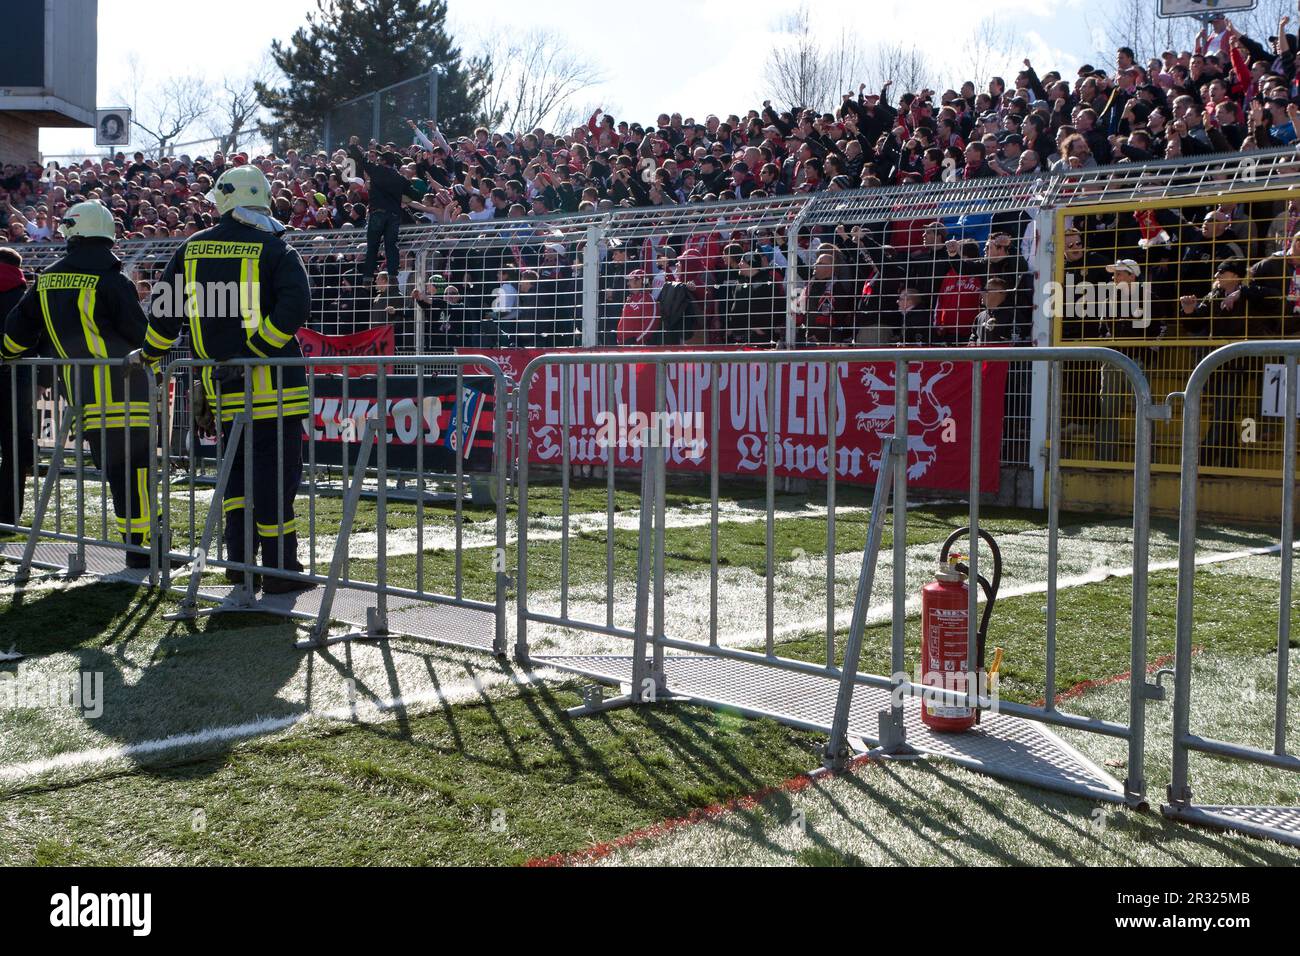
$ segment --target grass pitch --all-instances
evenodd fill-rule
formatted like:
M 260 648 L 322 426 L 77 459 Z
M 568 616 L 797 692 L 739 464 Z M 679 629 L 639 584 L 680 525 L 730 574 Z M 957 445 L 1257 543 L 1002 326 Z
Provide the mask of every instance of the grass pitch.
M 907 863 L 1070 864 L 1295 864 L 1300 851 L 993 780 L 936 760 L 862 765 L 847 775 L 808 781 L 798 776 L 818 764 L 822 737 L 695 706 L 663 705 L 574 720 L 563 709 L 580 702 L 581 682 L 407 639 L 304 653 L 292 649 L 293 625 L 259 615 L 230 615 L 187 624 L 163 621 L 174 599 L 117 584 L 41 585 L 0 594 L 0 651 L 14 643 L 28 658 L 0 668 L 27 695 L 19 706 L 0 706 L 0 863 L 373 864 L 666 863 L 840 865 Z M 1268 546 L 1268 535 L 1247 529 L 1207 529 L 1201 547 L 1226 559 L 1199 573 L 1195 729 L 1231 740 L 1265 745 L 1272 712 L 1278 590 L 1276 556 L 1243 553 Z M 1057 688 L 1074 712 L 1124 720 L 1127 683 L 1082 686 L 1127 670 L 1131 582 L 1121 574 L 1131 552 L 1124 521 L 1064 517 L 1062 574 L 1077 580 L 1060 594 Z M 1007 543 L 1007 576 L 989 640 L 1007 650 L 1002 693 L 1030 703 L 1042 697 L 1045 537 L 1036 514 L 985 509 L 985 524 Z M 781 495 L 775 531 L 781 656 L 823 659 L 828 526 L 815 501 Z M 726 487 L 720 546 L 720 640 L 733 646 L 760 647 L 767 533 L 749 486 Z M 711 560 L 706 501 L 687 488 L 672 488 L 666 569 L 670 633 L 700 637 Z M 590 517 L 569 541 L 570 599 L 579 610 L 601 608 L 606 588 L 605 485 L 577 482 L 570 499 L 570 514 Z M 1193 787 L 1199 801 L 1297 803 L 1295 776 L 1194 757 Z M 558 488 L 530 489 L 530 601 L 536 609 L 558 602 Z M 866 496 L 844 488 L 837 517 L 833 596 L 837 612 L 849 610 L 867 525 Z M 907 541 L 919 591 L 939 541 L 963 521 L 963 509 L 930 505 L 909 513 Z M 1163 569 L 1151 574 L 1150 658 L 1172 651 L 1174 573 Z M 1148 704 L 1148 788 L 1156 804 L 1169 775 L 1169 703 Z M 103 675 L 102 716 L 34 699 L 81 672 Z M 619 489 L 614 547 L 617 579 L 629 581 L 635 557 L 635 490 Z M 466 596 L 491 599 L 491 549 L 486 541 L 463 552 Z M 1066 733 L 1071 742 L 1122 778 L 1124 742 Z M 887 673 L 889 624 L 877 615 L 867 633 L 863 667 Z M 448 581 L 455 555 L 439 543 L 423 549 L 417 563 L 428 581 Z M 593 642 L 542 629 L 531 635 L 540 649 L 587 649 Z M 1157 522 L 1151 557 L 1158 567 L 1176 556 L 1172 525 Z M 337 501 L 317 501 L 319 547 L 338 531 Z M 393 505 L 387 527 L 398 535 L 418 522 L 414 506 Z M 388 563 L 397 580 L 414 583 L 417 555 L 397 553 Z M 450 529 L 450 509 L 429 507 L 419 519 L 429 528 Z M 884 554 L 872 604 L 888 603 L 890 573 Z M 491 529 L 492 511 L 466 507 L 467 529 Z M 370 511 L 355 526 L 358 541 L 376 528 Z M 352 558 L 358 578 L 373 570 L 373 558 Z M 1289 728 L 1294 740 L 1300 704 L 1292 690 Z M 909 659 L 915 658 L 915 618 L 909 621 Z M 615 584 L 620 616 L 630 603 Z

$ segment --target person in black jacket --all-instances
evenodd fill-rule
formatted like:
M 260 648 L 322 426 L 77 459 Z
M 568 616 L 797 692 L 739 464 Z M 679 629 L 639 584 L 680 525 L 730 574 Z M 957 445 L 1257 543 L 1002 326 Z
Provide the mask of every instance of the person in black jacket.
M 744 344 L 768 344 L 781 340 L 785 333 L 786 302 L 782 284 L 774 280 L 771 271 L 763 269 L 761 257 L 753 252 L 741 256 L 736 283 L 730 291 L 727 303 L 725 333 L 727 343 Z
M 308 275 L 300 254 L 280 238 L 285 228 L 270 216 L 267 179 L 256 167 L 244 166 L 228 169 L 214 189 L 221 219 L 216 226 L 195 234 L 179 247 L 163 273 L 162 288 L 174 287 L 183 274 L 187 300 L 183 309 L 154 309 L 138 360 L 155 364 L 180 339 L 182 316 L 186 317 L 195 358 L 223 362 L 302 357 L 295 334 L 311 317 L 311 292 Z M 245 413 L 252 419 L 251 434 L 237 444 L 224 498 L 227 557 L 231 563 L 253 562 L 260 547 L 264 569 L 300 574 L 294 504 L 302 476 L 303 418 L 311 412 L 305 368 L 300 365 L 276 366 L 238 365 L 201 368 L 202 389 L 222 428 L 225 448 L 229 448 L 235 419 Z M 262 587 L 267 594 L 284 594 L 313 587 L 301 579 L 267 575 Z M 244 541 L 250 491 L 256 527 L 251 554 Z M 245 489 L 244 458 L 251 445 L 253 488 Z M 237 289 L 237 304 L 213 293 L 220 289 Z M 244 583 L 244 572 L 227 571 L 227 579 L 237 585 Z
M 420 198 L 410 182 L 398 169 L 403 158 L 395 152 L 383 152 L 380 164 L 371 163 L 359 146 L 359 138 L 353 136 L 348 148 L 348 154 L 369 179 L 369 221 L 367 227 L 367 249 L 362 274 L 362 282 L 372 282 L 377 270 L 379 245 L 384 244 L 387 269 L 394 274 L 400 269 L 399 232 L 404 200 Z
M 63 233 L 69 242 L 67 254 L 40 276 L 5 320 L 2 356 L 9 361 L 34 350 L 51 359 L 125 359 L 144 342 L 148 323 L 134 283 L 122 273 L 122 262 L 111 252 L 117 227 L 112 213 L 96 200 L 72 206 L 63 219 Z M 150 385 L 142 368 L 107 364 L 60 367 L 57 374 L 64 398 L 79 410 L 81 432 L 109 486 L 119 531 L 130 550 L 125 557 L 128 568 L 149 568 L 151 540 L 154 502 L 149 480 Z
M 29 367 L 7 366 L 0 369 L 0 525 L 15 526 L 22 513 L 25 487 L 24 477 L 30 474 L 34 459 L 32 428 L 32 371 Z M 9 248 L 0 248 L 0 316 L 7 316 L 23 299 L 26 289 L 21 254 Z

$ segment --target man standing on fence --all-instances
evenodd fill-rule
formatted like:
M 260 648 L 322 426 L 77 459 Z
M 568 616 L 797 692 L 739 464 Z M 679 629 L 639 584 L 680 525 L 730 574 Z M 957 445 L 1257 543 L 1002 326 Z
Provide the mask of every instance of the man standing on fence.
M 154 309 L 138 360 L 155 364 L 180 340 L 182 315 L 187 317 L 194 357 L 221 362 L 245 362 L 258 359 L 302 358 L 295 334 L 311 317 L 311 293 L 307 271 L 299 253 L 282 241 L 283 226 L 271 216 L 270 185 L 257 167 L 239 166 L 226 171 L 216 183 L 214 200 L 221 217 L 218 225 L 195 234 L 177 249 L 162 277 L 163 290 L 176 289 L 181 275 L 184 300 L 181 308 Z M 251 398 L 252 429 L 236 447 L 224 500 L 226 557 L 233 563 L 253 562 L 260 547 L 263 569 L 300 573 L 294 504 L 302 478 L 303 419 L 310 411 L 305 367 L 298 365 L 274 366 L 242 364 L 201 370 L 202 392 L 213 415 L 219 417 L 225 447 L 229 448 L 235 418 L 245 411 L 246 391 Z M 245 522 L 249 520 L 246 498 L 244 455 L 252 448 L 254 554 L 245 553 Z M 262 586 L 267 595 L 309 590 L 313 585 L 290 577 L 267 575 Z M 243 583 L 243 572 L 226 571 L 231 583 Z M 221 292 L 237 288 L 237 296 Z
M 367 228 L 367 250 L 361 279 L 365 283 L 371 282 L 376 274 L 379 245 L 384 244 L 387 270 L 395 276 L 400 268 L 401 261 L 398 242 L 402 208 L 406 200 L 420 198 L 413 188 L 411 181 L 399 171 L 403 161 L 400 154 L 393 152 L 383 152 L 380 163 L 372 163 L 359 146 L 359 138 L 353 136 L 348 148 L 348 154 L 356 162 L 358 170 L 364 172 L 370 183 L 370 215 Z
M 68 253 L 41 276 L 5 320 L 2 355 L 7 361 L 37 350 L 46 357 L 62 359 L 124 359 L 143 342 L 148 321 L 138 299 L 135 284 L 122 273 L 122 263 L 112 252 L 117 226 L 110 209 L 95 200 L 72 206 L 62 219 L 62 232 L 68 243 Z M 82 429 L 94 463 L 109 484 L 118 530 L 126 544 L 141 549 L 150 549 L 153 512 L 149 483 L 150 417 L 149 384 L 142 369 L 104 361 L 101 365 L 61 366 L 57 373 L 64 400 L 79 407 Z M 128 568 L 148 568 L 151 556 L 136 550 L 125 555 Z M 12 487 L 2 491 L 12 499 Z

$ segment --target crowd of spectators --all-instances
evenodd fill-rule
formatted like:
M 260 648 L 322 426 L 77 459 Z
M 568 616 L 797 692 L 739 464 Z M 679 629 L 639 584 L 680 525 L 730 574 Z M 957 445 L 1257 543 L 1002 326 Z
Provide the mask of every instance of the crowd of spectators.
M 411 143 L 356 143 L 314 153 L 212 155 L 149 160 L 139 153 L 62 168 L 6 166 L 0 174 L 0 225 L 11 243 L 49 239 L 66 207 L 96 197 L 113 209 L 122 239 L 180 238 L 214 223 L 216 212 L 206 197 L 216 179 L 231 165 L 254 163 L 271 179 L 276 217 L 292 230 L 356 229 L 373 235 L 381 215 L 384 272 L 376 276 L 381 242 L 359 243 L 354 252 L 307 255 L 318 282 L 317 309 L 322 328 L 345 331 L 381 320 L 408 324 L 416 304 L 434 316 L 424 346 L 573 344 L 579 324 L 581 280 L 575 245 L 549 237 L 556 217 L 628 207 L 667 212 L 687 204 L 838 191 L 903 183 L 969 180 L 1287 145 L 1297 140 L 1296 40 L 1283 17 L 1276 38 L 1251 39 L 1219 15 L 1198 34 L 1194 48 L 1141 62 L 1124 46 L 1106 68 L 1085 64 L 1072 75 L 1037 71 L 1028 59 L 1009 85 L 1000 77 L 943 91 L 848 91 L 836 111 L 782 110 L 768 103 L 743 115 L 693 117 L 667 112 L 645 126 L 596 111 L 586 124 L 566 132 L 493 133 L 484 127 L 450 139 L 434 122 L 410 120 Z M 809 235 L 799 249 L 787 249 L 781 230 L 719 228 L 608 245 L 602 250 L 601 337 L 604 342 L 773 342 L 783 338 L 787 306 L 792 305 L 809 341 L 857 343 L 1027 341 L 1032 300 L 1024 217 L 986 217 L 974 231 L 939 222 L 846 224 Z M 413 262 L 397 262 L 391 233 L 398 225 L 515 222 L 517 240 L 435 251 L 426 288 L 412 288 Z M 377 205 L 375 169 L 382 166 L 401 178 L 396 213 Z M 791 258 L 801 280 L 795 290 L 785 288 Z

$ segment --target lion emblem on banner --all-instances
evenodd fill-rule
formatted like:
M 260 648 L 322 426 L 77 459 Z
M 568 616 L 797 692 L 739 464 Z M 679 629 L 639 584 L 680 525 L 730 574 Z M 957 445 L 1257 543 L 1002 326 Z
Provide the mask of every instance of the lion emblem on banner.
M 955 365 L 944 361 L 928 378 L 923 378 L 925 366 L 909 371 L 908 388 L 908 447 L 909 451 L 908 478 L 914 480 L 924 477 L 938 459 L 939 436 L 952 414 L 951 407 L 943 403 L 937 393 L 938 385 L 952 374 Z M 857 414 L 855 420 L 858 431 L 871 432 L 883 441 L 893 434 L 895 413 L 893 374 L 888 382 L 877 374 L 877 366 L 866 365 L 859 380 L 873 406 Z M 873 471 L 880 472 L 884 452 L 878 451 L 867 457 Z

